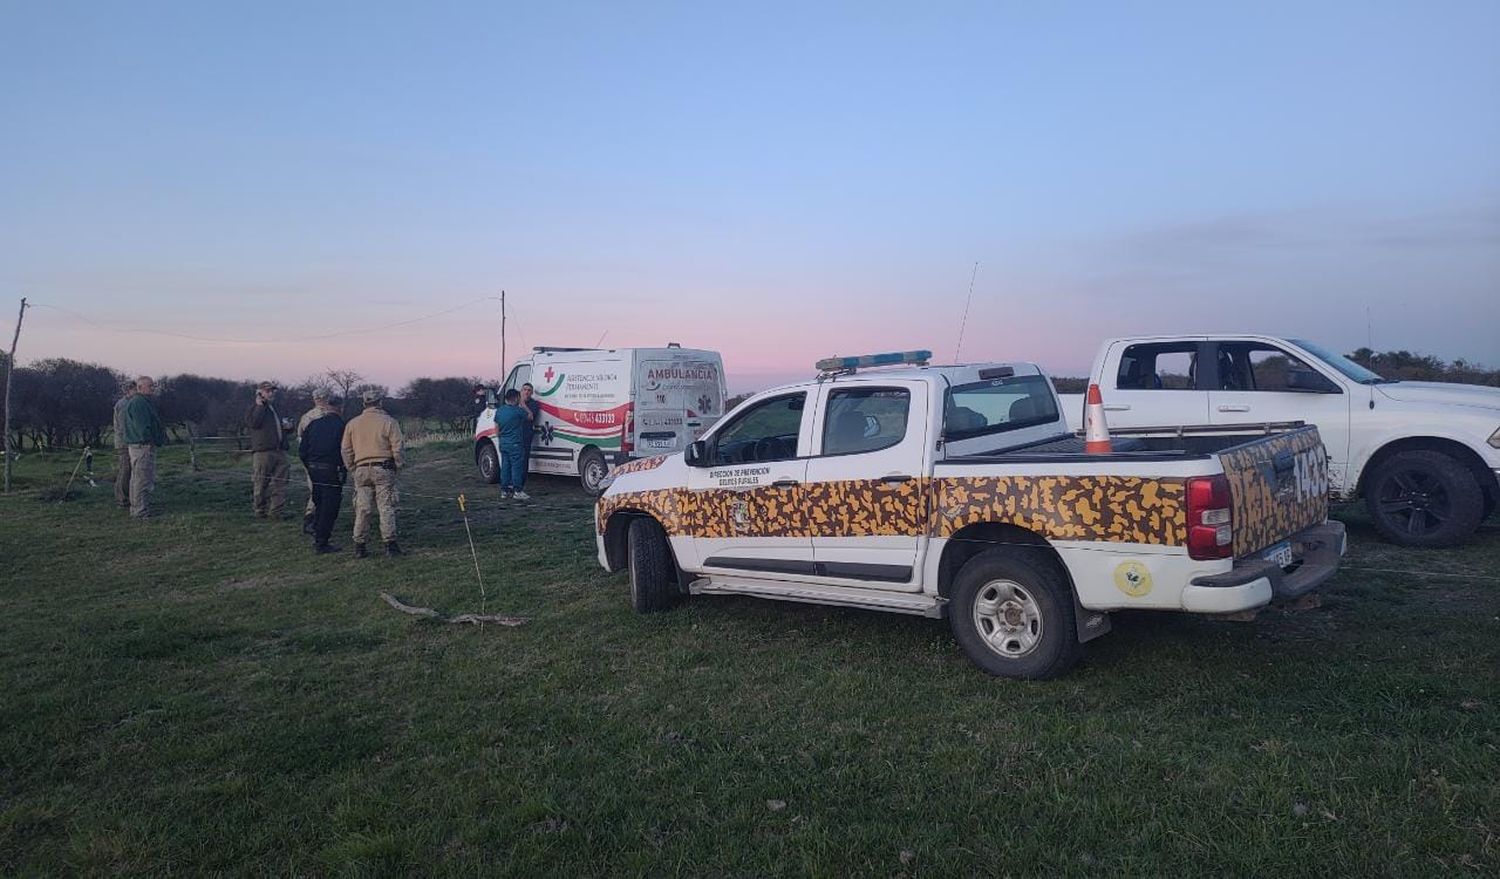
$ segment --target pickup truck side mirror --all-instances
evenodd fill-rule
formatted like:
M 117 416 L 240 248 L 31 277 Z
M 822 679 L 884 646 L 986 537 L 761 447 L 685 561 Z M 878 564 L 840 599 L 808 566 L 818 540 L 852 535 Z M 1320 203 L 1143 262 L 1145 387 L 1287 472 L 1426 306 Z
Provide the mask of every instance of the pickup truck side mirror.
M 686 447 L 684 455 L 685 464 L 690 467 L 701 468 L 707 467 L 711 465 L 708 442 L 704 440 L 695 440 Z
M 1339 389 L 1329 380 L 1318 372 L 1309 368 L 1293 366 L 1288 368 L 1286 380 L 1288 390 L 1321 394 L 1338 393 Z

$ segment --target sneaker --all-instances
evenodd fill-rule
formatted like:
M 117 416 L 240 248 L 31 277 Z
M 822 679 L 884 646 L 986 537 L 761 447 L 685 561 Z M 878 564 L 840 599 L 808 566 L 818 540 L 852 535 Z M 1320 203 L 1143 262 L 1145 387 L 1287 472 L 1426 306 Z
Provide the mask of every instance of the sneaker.
M 523 491 L 517 489 L 513 494 L 514 499 L 521 500 L 529 500 L 530 496 Z
M 357 558 L 368 558 L 368 553 L 366 543 L 360 542 L 355 544 L 354 551 L 354 556 Z
M 393 558 L 405 555 L 396 542 L 397 541 L 387 541 L 385 544 L 385 550 L 387 557 Z
M 337 553 L 341 551 L 341 547 L 331 545 L 327 543 L 316 544 L 314 552 L 317 554 L 326 554 Z
M 504 500 L 512 498 L 512 492 L 508 490 L 501 490 L 500 495 L 500 499 Z

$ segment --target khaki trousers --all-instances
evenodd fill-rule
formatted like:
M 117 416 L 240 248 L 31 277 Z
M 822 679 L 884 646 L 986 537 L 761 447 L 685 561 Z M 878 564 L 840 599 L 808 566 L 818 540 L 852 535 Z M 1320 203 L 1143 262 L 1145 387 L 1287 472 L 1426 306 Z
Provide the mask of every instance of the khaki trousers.
M 396 510 L 398 501 L 397 478 L 395 471 L 373 466 L 363 466 L 354 468 L 353 475 L 355 509 L 353 538 L 356 543 L 365 543 L 369 532 L 372 510 L 378 510 L 382 540 L 388 542 L 396 540 L 397 534 Z
M 155 470 L 156 446 L 149 444 L 133 444 L 128 447 L 130 466 L 130 487 L 129 496 L 131 516 L 137 518 L 145 518 L 151 514 L 150 503 L 155 487 Z
M 258 515 L 280 516 L 285 506 L 289 471 L 286 453 L 279 450 L 252 452 L 253 511 Z
M 114 494 L 117 505 L 128 508 L 130 504 L 131 474 L 131 463 L 129 446 L 117 448 L 117 466 L 114 484 Z

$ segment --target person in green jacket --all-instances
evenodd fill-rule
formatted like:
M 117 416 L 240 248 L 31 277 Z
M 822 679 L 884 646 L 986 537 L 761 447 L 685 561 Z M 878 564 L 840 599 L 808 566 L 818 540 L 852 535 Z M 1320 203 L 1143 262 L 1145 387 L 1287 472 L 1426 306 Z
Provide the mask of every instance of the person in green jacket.
M 148 376 L 141 376 L 136 381 L 136 392 L 126 407 L 124 415 L 124 435 L 130 458 L 130 515 L 138 520 L 152 516 L 150 504 L 155 487 L 155 467 L 156 449 L 167 442 L 166 432 L 159 414 L 151 399 L 154 394 L 154 380 Z

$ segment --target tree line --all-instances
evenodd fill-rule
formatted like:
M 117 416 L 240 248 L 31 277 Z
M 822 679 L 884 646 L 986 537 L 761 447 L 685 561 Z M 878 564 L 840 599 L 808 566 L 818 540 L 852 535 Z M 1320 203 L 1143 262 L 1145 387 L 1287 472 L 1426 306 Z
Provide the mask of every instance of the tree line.
M 11 448 L 57 449 L 87 445 L 99 447 L 111 440 L 113 406 L 129 376 L 119 371 L 99 364 L 56 358 L 37 361 L 14 370 L 10 440 Z M 323 386 L 344 397 L 345 417 L 352 417 L 363 408 L 358 398 L 365 389 L 376 388 L 387 396 L 386 409 L 396 416 L 463 432 L 472 426 L 472 389 L 478 382 L 494 388 L 500 382 L 469 377 L 416 378 L 393 395 L 354 370 L 332 369 L 283 387 L 277 406 L 284 416 L 297 417 L 311 407 L 312 392 Z M 187 374 L 159 377 L 156 401 L 174 441 L 185 441 L 191 436 L 243 437 L 243 418 L 254 396 L 255 382 Z M 1347 356 L 1388 379 L 1468 383 L 1500 387 L 1500 369 L 1490 369 L 1462 358 L 1452 361 L 1404 350 L 1377 352 L 1363 346 Z M 1087 378 L 1054 377 L 1055 385 L 1060 393 L 1082 393 L 1086 388 Z M 0 372 L 8 368 L 4 353 L 0 353 Z M 750 395 L 740 395 L 728 401 L 731 407 Z
M 130 376 L 109 367 L 62 358 L 39 360 L 16 369 L 12 380 L 10 448 L 55 449 L 112 444 L 113 408 Z M 361 410 L 360 394 L 373 387 L 386 397 L 384 407 L 397 417 L 460 432 L 472 426 L 473 385 L 483 383 L 493 387 L 499 383 L 471 377 L 417 378 L 394 394 L 354 370 L 330 370 L 282 387 L 275 406 L 283 416 L 296 418 L 312 407 L 312 393 L 322 387 L 344 397 L 344 415 L 351 418 Z M 248 434 L 242 420 L 252 403 L 257 382 L 188 374 L 158 377 L 155 401 L 173 441 L 184 442 L 191 437 L 243 437 Z M 0 374 L 8 367 L 0 352 Z

